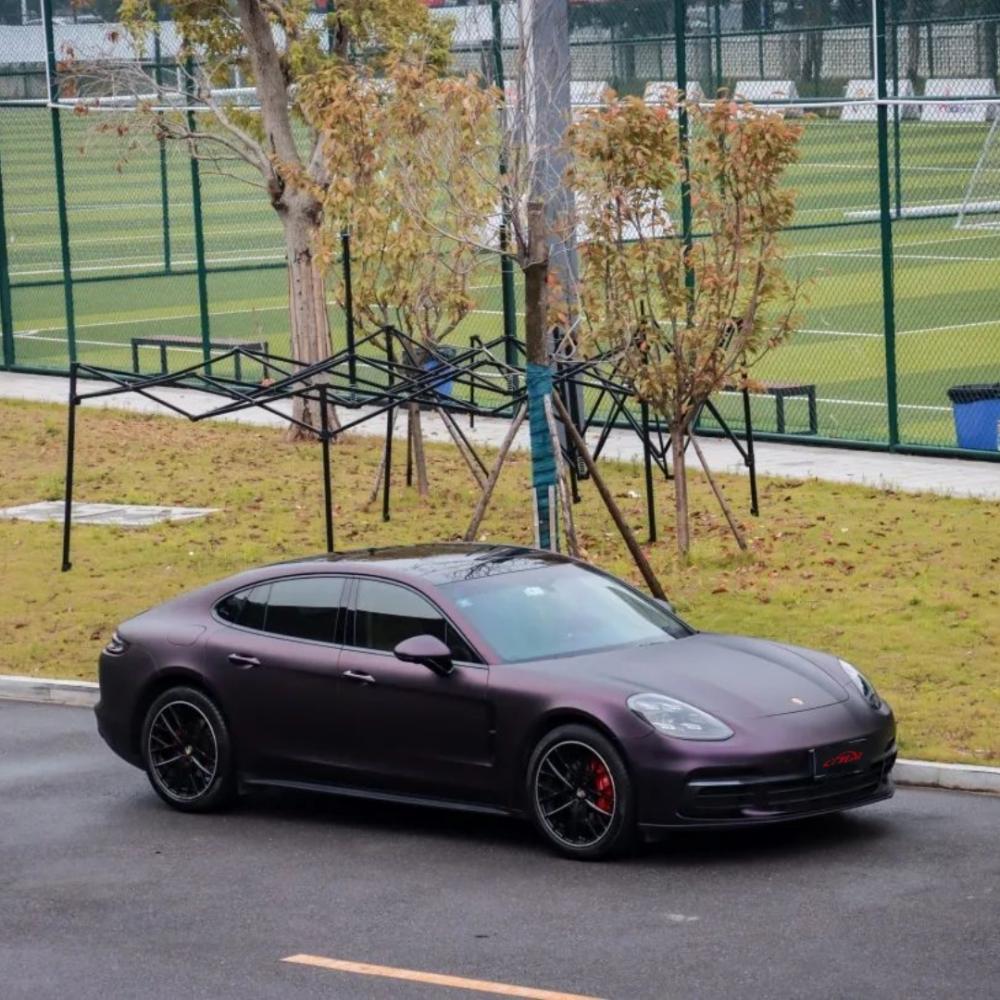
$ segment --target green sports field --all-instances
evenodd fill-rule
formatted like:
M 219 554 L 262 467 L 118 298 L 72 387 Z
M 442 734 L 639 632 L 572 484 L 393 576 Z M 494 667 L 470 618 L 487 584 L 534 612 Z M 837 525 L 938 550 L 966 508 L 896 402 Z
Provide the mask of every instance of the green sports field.
M 957 383 L 1000 381 L 1000 228 L 955 228 L 954 207 L 962 199 L 990 125 L 904 121 L 899 128 L 900 200 L 905 210 L 940 208 L 942 217 L 906 217 L 893 225 L 900 434 L 905 443 L 952 446 L 956 440 L 946 390 Z M 790 178 L 798 193 L 798 228 L 786 237 L 794 272 L 810 279 L 800 332 L 757 369 L 761 379 L 816 384 L 821 436 L 884 442 L 887 424 L 883 307 L 875 124 L 818 119 L 806 124 L 801 160 Z M 172 148 L 166 156 L 166 226 L 158 147 L 126 149 L 127 142 L 95 134 L 93 118 L 63 114 L 66 178 L 78 359 L 93 363 L 130 368 L 132 337 L 200 335 L 190 163 L 183 148 Z M 68 359 L 55 177 L 48 112 L 0 106 L 0 167 L 3 178 L 16 364 L 64 370 Z M 287 351 L 286 292 L 280 229 L 260 190 L 204 169 L 201 176 L 212 339 L 266 340 L 273 353 Z M 498 265 L 489 266 L 478 281 L 479 305 L 457 336 L 499 337 L 502 328 Z M 774 400 L 755 398 L 755 421 L 761 429 L 774 429 Z M 805 400 L 788 403 L 789 430 L 806 429 Z M 199 348 L 170 350 L 172 367 L 199 360 Z M 157 351 L 142 347 L 139 358 L 146 371 L 158 365 Z M 981 180 L 1000 191 L 1000 169 L 989 168 Z M 724 397 L 721 407 L 736 416 L 738 399 Z M 342 316 L 332 315 L 336 335 L 343 336 Z

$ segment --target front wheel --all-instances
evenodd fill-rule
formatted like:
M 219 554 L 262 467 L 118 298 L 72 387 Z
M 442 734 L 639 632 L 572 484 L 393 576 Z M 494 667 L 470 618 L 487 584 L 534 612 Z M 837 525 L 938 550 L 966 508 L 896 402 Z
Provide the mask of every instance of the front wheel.
M 173 808 L 188 812 L 203 812 L 224 807 L 235 797 L 236 785 L 232 748 L 227 725 L 216 704 L 200 690 L 188 687 L 176 687 L 164 692 L 156 698 L 147 711 L 141 733 L 141 750 L 148 777 L 156 793 Z
M 631 847 L 635 834 L 635 801 L 631 782 L 622 757 L 610 741 L 594 729 L 581 725 L 565 725 L 545 735 L 534 750 L 527 770 L 527 792 L 535 825 L 553 848 L 567 857 L 584 860 L 596 860 L 623 853 Z

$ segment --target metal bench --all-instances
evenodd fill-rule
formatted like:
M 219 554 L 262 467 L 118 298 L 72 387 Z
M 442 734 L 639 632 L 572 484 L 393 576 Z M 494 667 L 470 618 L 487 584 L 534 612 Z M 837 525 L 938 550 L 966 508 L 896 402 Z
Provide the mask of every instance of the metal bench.
M 168 370 L 167 357 L 168 348 L 173 347 L 201 349 L 204 341 L 199 337 L 183 336 L 160 337 L 131 337 L 132 370 L 136 373 L 140 372 L 139 350 L 144 347 L 155 347 L 159 349 L 160 363 L 160 374 L 166 374 Z M 212 340 L 209 344 L 209 351 L 213 353 L 217 351 L 222 352 L 237 348 L 268 355 L 268 342 L 246 341 L 228 338 Z M 234 367 L 234 376 L 237 381 L 242 381 L 241 356 L 237 354 L 233 357 Z
M 816 395 L 816 385 L 804 383 L 762 383 L 762 392 L 775 398 L 776 408 L 776 429 L 778 434 L 786 434 L 786 423 L 785 400 L 789 398 L 802 397 L 807 400 L 808 414 L 808 430 L 790 433 L 817 435 L 818 429 Z M 729 384 L 721 391 L 726 392 L 740 392 L 739 388 L 734 384 Z

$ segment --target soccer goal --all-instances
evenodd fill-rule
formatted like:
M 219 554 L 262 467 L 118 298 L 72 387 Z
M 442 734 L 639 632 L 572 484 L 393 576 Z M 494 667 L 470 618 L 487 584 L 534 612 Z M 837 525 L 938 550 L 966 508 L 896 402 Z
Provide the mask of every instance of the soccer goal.
M 1000 139 L 998 135 L 999 117 L 994 117 L 982 150 L 968 182 L 955 224 L 955 229 L 1000 229 Z

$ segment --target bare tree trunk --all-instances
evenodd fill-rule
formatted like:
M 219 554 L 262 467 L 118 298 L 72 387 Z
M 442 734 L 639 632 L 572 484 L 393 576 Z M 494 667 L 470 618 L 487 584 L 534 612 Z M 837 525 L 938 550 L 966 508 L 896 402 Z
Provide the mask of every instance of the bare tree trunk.
M 548 363 L 548 351 L 545 338 L 549 260 L 545 236 L 544 204 L 540 201 L 531 201 L 527 207 L 529 230 L 529 260 L 524 267 L 524 312 L 526 356 L 528 361 L 535 364 L 544 365 Z
M 907 29 L 907 50 L 904 77 L 915 83 L 919 72 L 921 42 L 920 25 L 916 23 L 910 23 Z M 917 0 L 908 0 L 906 12 L 907 21 L 915 22 L 918 15 Z M 894 35 L 893 40 L 894 51 L 898 41 L 898 28 L 893 24 Z
M 557 490 L 562 509 L 564 527 L 570 554 L 576 556 L 580 553 L 576 535 L 567 473 L 558 432 L 552 406 L 552 395 L 544 399 L 545 412 L 557 470 Z
M 485 486 L 476 507 L 464 538 L 467 542 L 474 540 L 484 517 L 500 475 L 503 465 L 512 446 L 518 431 L 527 415 L 527 407 L 523 406 L 511 422 Z
M 408 406 L 408 413 L 409 431 L 412 449 L 413 462 L 416 473 L 418 494 L 423 497 L 429 494 L 429 486 L 420 407 L 418 403 L 412 402 Z
M 682 557 L 687 557 L 690 548 L 689 509 L 687 489 L 687 475 L 683 428 L 675 425 L 671 429 L 671 439 L 674 468 L 675 504 L 675 514 L 678 551 Z
M 727 500 L 717 484 L 695 435 L 691 433 L 690 439 L 711 488 L 726 518 L 730 528 L 740 548 L 743 552 L 747 550 L 747 544 L 744 534 L 737 523 Z
M 289 308 L 291 352 L 295 360 L 311 365 L 329 357 L 331 353 L 330 331 L 326 308 L 325 289 L 322 271 L 313 251 L 318 222 L 312 221 L 318 208 L 298 204 L 298 197 L 294 196 L 292 208 L 278 210 L 284 226 L 289 280 Z M 311 428 L 318 428 L 322 422 L 315 401 L 295 397 L 292 417 Z M 289 440 L 301 440 L 312 437 L 307 429 L 297 424 L 291 424 L 287 436 Z M 331 406 L 331 427 L 340 427 L 335 410 Z

